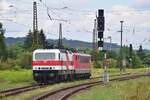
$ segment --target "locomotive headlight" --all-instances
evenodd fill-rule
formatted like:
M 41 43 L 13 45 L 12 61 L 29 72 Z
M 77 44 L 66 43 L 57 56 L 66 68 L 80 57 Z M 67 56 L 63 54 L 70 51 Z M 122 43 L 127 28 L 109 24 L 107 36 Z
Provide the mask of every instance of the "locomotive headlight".
M 35 76 L 39 76 L 39 74 L 37 73 L 35 73 Z
M 54 75 L 54 73 L 50 73 L 50 77 L 53 77 Z

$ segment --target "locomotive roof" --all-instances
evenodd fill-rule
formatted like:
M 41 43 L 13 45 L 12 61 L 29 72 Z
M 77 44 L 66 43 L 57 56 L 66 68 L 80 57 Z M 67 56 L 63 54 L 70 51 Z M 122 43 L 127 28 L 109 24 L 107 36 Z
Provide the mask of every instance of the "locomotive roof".
M 34 53 L 39 52 L 58 52 L 56 53 L 65 52 L 69 50 L 61 49 L 38 49 L 34 51 Z M 75 52 L 76 56 L 77 55 L 90 56 L 91 56 L 91 55 L 83 53 Z M 69 53 L 72 53 L 70 50 Z
M 91 56 L 91 55 L 83 53 L 76 53 L 76 55 L 79 55 L 82 56 L 80 55 L 85 56 Z
M 38 49 L 34 51 L 34 53 L 39 52 L 61 52 L 66 50 L 56 49 Z

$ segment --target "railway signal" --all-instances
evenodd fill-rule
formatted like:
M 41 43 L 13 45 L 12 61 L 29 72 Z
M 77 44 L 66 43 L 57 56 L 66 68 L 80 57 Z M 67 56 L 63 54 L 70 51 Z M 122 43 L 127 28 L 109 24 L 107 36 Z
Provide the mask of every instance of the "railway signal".
M 133 49 L 132 44 L 130 44 L 129 51 L 129 61 L 128 59 L 130 67 L 132 67 L 132 55 Z
M 104 10 L 103 9 L 99 9 L 98 11 L 97 24 L 98 37 L 99 39 L 98 44 L 98 46 L 102 51 L 104 50 L 100 48 L 103 48 L 104 42 L 104 33 L 103 35 L 105 28 L 105 23 Z M 104 56 L 104 60 L 103 64 L 104 62 L 103 66 L 104 68 L 103 79 L 102 79 L 104 84 L 107 84 L 109 81 L 109 75 L 107 70 L 108 64 L 107 55 L 107 51 L 104 51 L 105 52 Z
M 129 51 L 129 58 L 132 59 L 132 55 L 133 49 L 132 44 L 130 44 Z
M 104 42 L 103 39 L 104 41 L 103 37 L 104 35 L 103 34 L 105 27 L 105 23 L 104 10 L 103 9 L 99 9 L 98 11 L 97 24 L 98 36 L 99 40 L 98 43 L 98 47 L 103 47 Z

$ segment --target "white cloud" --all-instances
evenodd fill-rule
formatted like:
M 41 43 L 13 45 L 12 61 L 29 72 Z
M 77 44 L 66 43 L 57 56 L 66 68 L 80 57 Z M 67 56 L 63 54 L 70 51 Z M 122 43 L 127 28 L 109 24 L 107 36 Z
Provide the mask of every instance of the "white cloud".
M 150 3 L 150 1 L 148 0 L 137 0 L 138 3 L 147 4 L 145 3 Z
M 63 25 L 63 32 L 64 37 L 71 39 L 75 39 L 87 41 L 92 41 L 92 34 L 93 24 L 93 20 L 95 16 L 86 12 L 75 11 L 69 10 L 50 10 L 49 12 L 52 18 L 57 19 L 64 19 L 69 21 L 67 23 L 62 21 Z M 12 28 L 14 28 L 14 30 L 23 30 L 22 36 L 24 36 L 28 33 L 23 31 L 25 30 L 28 31 L 30 27 L 32 30 L 32 10 L 28 10 L 28 9 L 32 9 L 32 5 L 30 5 L 27 6 L 29 3 L 26 2 L 25 4 L 27 7 L 25 8 L 22 6 L 17 6 L 21 4 L 21 2 L 16 2 L 14 9 L 13 9 L 10 11 L 14 13 L 12 15 L 13 23 L 9 22 L 9 24 L 13 25 L 12 26 L 17 26 Z M 50 21 L 47 15 L 46 9 L 43 5 L 43 4 L 39 2 L 38 5 L 38 17 L 39 29 L 43 28 L 46 33 L 48 39 L 49 38 L 58 38 L 58 27 L 60 22 L 55 20 L 51 21 L 51 19 Z M 69 3 L 71 5 L 78 6 L 83 4 L 89 0 L 86 0 L 66 0 L 65 3 Z M 54 3 L 57 3 L 54 8 L 61 8 L 65 6 L 65 4 L 59 3 L 63 5 L 59 6 L 58 0 L 56 0 L 48 3 L 46 4 L 50 7 L 53 7 Z M 17 35 L 17 33 L 12 33 L 14 34 L 7 33 L 7 36 L 21 36 L 19 31 Z M 11 30 L 12 32 L 12 29 L 10 25 L 4 25 L 7 27 L 7 30 Z M 8 15 L 9 17 L 11 16 L 9 11 Z M 31 4 L 32 4 L 32 1 L 30 1 Z M 6 13 L 5 16 L 7 16 Z M 7 23 L 5 24 L 8 24 L 8 21 Z M 57 35 L 52 35 L 55 34 Z M 16 8 L 18 9 L 15 9 Z M 26 11 L 27 10 L 29 11 Z M 50 34 L 51 33 L 53 34 Z M 86 38 L 83 38 L 84 37 Z
M 149 22 L 150 16 L 150 11 L 139 11 L 134 8 L 126 6 L 118 5 L 116 5 L 112 7 L 111 11 L 105 11 L 106 23 L 105 37 L 107 37 L 111 35 L 114 42 L 120 43 L 120 33 L 116 32 L 120 30 L 120 20 L 124 20 L 124 34 L 123 32 L 124 39 L 124 43 L 133 43 L 135 47 L 136 46 L 143 42 L 144 39 L 148 40 L 150 36 L 149 31 L 150 33 L 150 20 Z M 91 12 L 81 11 L 75 10 L 71 10 L 67 9 L 69 10 L 51 10 L 49 11 L 52 18 L 61 19 L 65 19 L 69 21 L 67 23 L 62 21 L 63 25 L 63 36 L 69 39 L 74 39 L 88 41 L 92 41 L 92 33 L 95 16 L 95 11 Z M 17 4 L 14 6 L 18 9 L 14 9 L 10 11 L 5 16 L 9 18 L 12 17 L 12 18 L 14 22 L 4 23 L 8 31 L 11 30 L 11 31 L 16 30 L 22 31 L 22 34 L 21 32 L 10 34 L 12 33 L 7 33 L 7 36 L 25 36 L 30 28 L 31 30 L 32 28 L 32 1 L 29 1 L 21 0 L 20 2 L 16 0 L 14 3 Z M 49 38 L 58 38 L 58 27 L 60 22 L 55 20 L 51 21 L 49 19 L 47 15 L 46 8 L 39 1 L 38 6 L 38 16 L 39 28 L 43 28 L 46 33 L 48 39 Z M 47 5 L 50 7 L 55 8 L 61 8 L 67 5 L 69 8 L 78 9 L 84 4 L 84 5 L 90 1 L 91 0 L 55 0 L 49 1 L 47 0 Z M 150 48 L 148 44 L 147 40 L 144 44 L 144 48 Z M 24 1 L 24 3 L 25 7 L 19 5 Z M 133 34 L 133 30 L 135 26 L 135 34 Z M 46 1 L 46 0 L 43 0 L 43 2 Z M 65 1 L 65 3 L 62 2 Z M 128 40 L 127 42 L 125 41 Z
M 107 13 L 106 18 L 106 31 L 107 33 L 111 33 L 112 36 L 114 41 L 118 43 L 120 43 L 120 33 L 116 31 L 120 31 L 120 21 L 123 20 L 124 22 L 124 30 L 123 35 L 124 39 L 124 44 L 134 43 L 132 44 L 136 47 L 141 44 L 145 44 L 144 47 L 146 48 L 150 48 L 150 45 L 144 43 L 148 42 L 148 41 L 150 37 L 150 33 L 149 35 L 150 30 L 149 25 L 150 27 L 150 20 L 149 22 L 150 16 L 150 11 L 140 11 L 135 9 L 131 7 L 119 5 L 117 5 L 112 7 L 112 11 Z M 112 30 L 108 32 L 107 30 L 108 28 Z M 146 41 L 142 41 L 146 39 Z
M 150 6 L 150 0 L 135 0 L 137 4 L 136 6 L 142 8 L 149 8 Z
M 8 2 L 5 0 L 0 0 L 0 13 L 3 13 L 9 10 L 10 9 L 9 6 Z

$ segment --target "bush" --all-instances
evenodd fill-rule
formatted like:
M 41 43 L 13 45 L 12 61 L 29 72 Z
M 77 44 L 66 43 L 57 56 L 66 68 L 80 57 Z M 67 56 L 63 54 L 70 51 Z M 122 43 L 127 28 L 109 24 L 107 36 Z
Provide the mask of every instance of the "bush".
M 17 65 L 21 66 L 21 67 L 26 69 L 30 69 L 32 64 L 32 53 L 28 52 L 25 52 L 21 54 L 19 58 L 17 58 Z
M 111 59 L 109 59 L 109 68 L 116 68 L 117 66 L 117 60 Z
M 15 65 L 16 63 L 16 61 L 12 59 L 9 59 L 5 62 L 1 62 L 0 65 L 0 70 L 12 69 Z
M 142 64 L 142 62 L 140 58 L 136 55 L 135 54 L 132 58 L 132 64 L 133 68 L 140 68 Z
M 0 65 L 0 70 L 10 69 L 11 67 L 11 65 L 7 63 L 3 62 L 1 62 Z
M 143 64 L 148 65 L 150 65 L 150 56 L 148 56 L 143 59 Z
M 13 68 L 13 70 L 17 71 L 21 70 L 21 67 L 17 65 L 16 64 Z
M 101 68 L 102 66 L 102 62 L 98 61 L 94 61 L 96 62 L 93 62 L 93 67 L 96 68 Z

